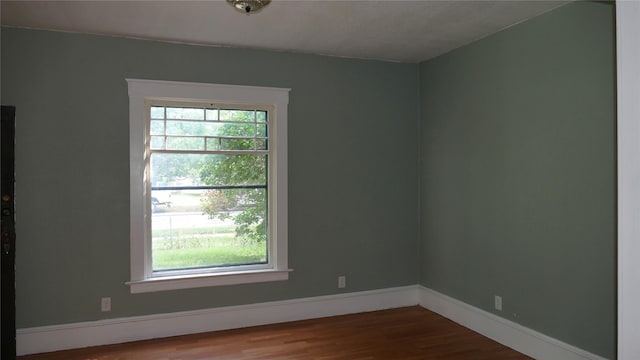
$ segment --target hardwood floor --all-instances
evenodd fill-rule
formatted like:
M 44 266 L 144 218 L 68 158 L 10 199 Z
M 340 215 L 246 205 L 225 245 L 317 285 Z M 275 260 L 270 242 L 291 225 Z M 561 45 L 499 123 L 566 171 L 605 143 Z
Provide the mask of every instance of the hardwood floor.
M 325 359 L 330 360 L 401 359 L 475 360 L 530 359 L 526 356 L 480 335 L 428 310 L 415 306 L 405 308 L 255 327 L 97 347 L 18 357 L 19 360 L 166 360 L 237 359 Z

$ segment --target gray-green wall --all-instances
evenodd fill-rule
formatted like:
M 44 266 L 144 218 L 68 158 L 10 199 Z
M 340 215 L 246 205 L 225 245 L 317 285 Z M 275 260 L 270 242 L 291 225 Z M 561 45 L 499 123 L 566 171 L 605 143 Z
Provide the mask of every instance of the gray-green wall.
M 581 348 L 613 359 L 615 352 L 615 115 L 613 5 L 583 2 L 571 4 L 422 64 L 401 64 L 249 50 L 205 47 L 21 29 L 2 29 L 2 103 L 17 105 L 17 299 L 19 328 L 232 305 L 337 293 L 336 276 L 348 275 L 348 292 L 421 284 Z M 125 78 L 138 78 L 285 87 L 292 88 L 289 110 L 289 215 L 291 280 L 283 282 L 131 295 L 124 283 L 129 279 L 128 100 Z M 101 314 L 98 304 L 101 296 L 113 297 L 113 312 Z M 503 296 L 503 312 L 493 311 L 493 295 Z
M 423 285 L 581 348 L 612 359 L 615 354 L 615 279 L 616 204 L 614 18 L 614 4 L 582 3 L 569 5 L 434 59 L 421 64 L 422 190 L 421 194 L 422 280 Z M 494 295 L 503 296 L 503 312 L 494 311 Z
M 16 172 L 17 256 L 17 328 L 251 303 L 338 293 L 337 275 L 347 275 L 349 291 L 371 290 L 419 283 L 418 188 L 418 64 L 400 64 L 248 50 L 183 45 L 117 38 L 2 28 L 2 103 L 17 106 Z M 125 78 L 135 78 L 281 87 L 291 88 L 289 111 L 289 265 L 294 269 L 289 281 L 281 282 L 131 295 L 125 282 L 129 280 L 129 211 L 128 96 Z M 113 312 L 100 313 L 101 296 L 111 296 Z

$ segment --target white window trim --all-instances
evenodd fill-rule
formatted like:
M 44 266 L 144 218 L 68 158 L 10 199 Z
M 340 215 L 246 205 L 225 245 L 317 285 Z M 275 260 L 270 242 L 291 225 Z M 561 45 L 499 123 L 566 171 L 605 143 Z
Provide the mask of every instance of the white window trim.
M 617 355 L 620 360 L 638 359 L 640 352 L 640 285 L 640 229 L 638 219 L 640 215 L 640 150 L 640 105 L 638 101 L 640 94 L 640 27 L 640 3 L 633 1 L 616 1 L 617 79 L 618 198 L 618 306 L 617 323 L 618 337 Z
M 128 84 L 129 102 L 130 148 L 130 249 L 131 281 L 127 282 L 132 293 L 138 293 L 212 286 L 216 286 L 287 280 L 291 269 L 288 268 L 288 223 L 287 108 L 290 89 L 278 88 L 163 81 L 132 79 L 126 79 Z M 144 201 L 146 197 L 145 174 L 145 113 L 147 100 L 211 102 L 268 105 L 274 107 L 275 130 L 270 135 L 274 141 L 270 143 L 273 158 L 270 182 L 271 189 L 275 189 L 275 200 L 270 220 L 273 250 L 270 254 L 271 267 L 262 269 L 181 275 L 158 276 L 152 273 L 150 237 L 147 233 L 146 220 L 151 215 Z

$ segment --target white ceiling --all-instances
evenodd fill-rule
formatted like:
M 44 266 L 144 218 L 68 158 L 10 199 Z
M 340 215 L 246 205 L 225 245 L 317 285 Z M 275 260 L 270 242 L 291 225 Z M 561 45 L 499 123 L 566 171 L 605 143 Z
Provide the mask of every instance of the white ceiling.
M 439 55 L 564 4 L 569 1 L 427 1 L 371 0 L 339 1 L 317 0 L 275 0 L 261 12 L 249 15 L 241 14 L 222 0 L 180 1 L 33 1 L 29 0 L 13 1 L 2 0 L 1 5 L 1 25 L 181 42 L 218 46 L 242 47 L 358 58 L 387 60 L 403 62 L 419 62 Z

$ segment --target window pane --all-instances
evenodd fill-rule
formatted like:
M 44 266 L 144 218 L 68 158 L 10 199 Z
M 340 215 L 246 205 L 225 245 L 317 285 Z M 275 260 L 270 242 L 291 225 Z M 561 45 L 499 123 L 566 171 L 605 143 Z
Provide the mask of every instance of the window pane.
M 221 145 L 221 150 L 254 150 L 254 140 L 251 138 L 247 139 L 225 138 L 220 139 Z
M 151 149 L 155 149 L 156 150 L 165 148 L 164 137 L 162 136 L 152 136 L 151 138 L 150 145 Z
M 255 132 L 255 125 L 252 123 L 243 124 L 231 123 L 227 123 L 222 126 L 218 135 L 227 136 L 241 136 L 245 137 L 254 136 Z
M 152 106 L 150 111 L 151 119 L 164 119 L 164 107 Z
M 152 120 L 150 123 L 150 134 L 153 135 L 164 135 L 164 121 Z
M 266 186 L 267 182 L 267 155 L 256 155 L 248 154 L 246 155 L 216 155 L 215 161 L 209 161 L 202 166 L 199 173 L 201 183 L 211 186 L 234 186 L 257 185 Z
M 204 109 L 190 108 L 166 107 L 166 119 L 183 119 L 200 120 L 204 120 Z
M 259 150 L 267 150 L 267 140 L 265 139 L 256 139 L 256 149 Z
M 206 120 L 218 120 L 218 109 L 206 109 Z
M 230 190 L 192 190 L 170 191 L 152 191 L 152 259 L 154 271 L 255 264 L 263 264 L 267 262 L 266 189 L 234 189 Z
M 151 157 L 151 179 L 153 187 L 182 186 L 243 186 L 247 185 L 266 186 L 267 182 L 267 155 L 249 155 L 190 154 L 153 153 Z
M 267 122 L 267 112 L 265 111 L 257 111 L 256 114 L 256 121 L 259 122 Z
M 262 137 L 266 137 L 267 135 L 267 124 L 256 124 L 257 131 L 256 135 Z
M 216 135 L 220 132 L 220 130 L 223 125 L 216 123 L 211 123 L 188 121 L 167 121 L 166 127 L 167 135 L 193 135 L 197 136 Z
M 220 110 L 220 120 L 233 121 L 254 122 L 254 111 L 244 110 Z
M 191 138 L 193 137 L 167 137 L 166 142 L 166 148 L 170 150 L 204 150 L 204 139 L 199 137 Z

